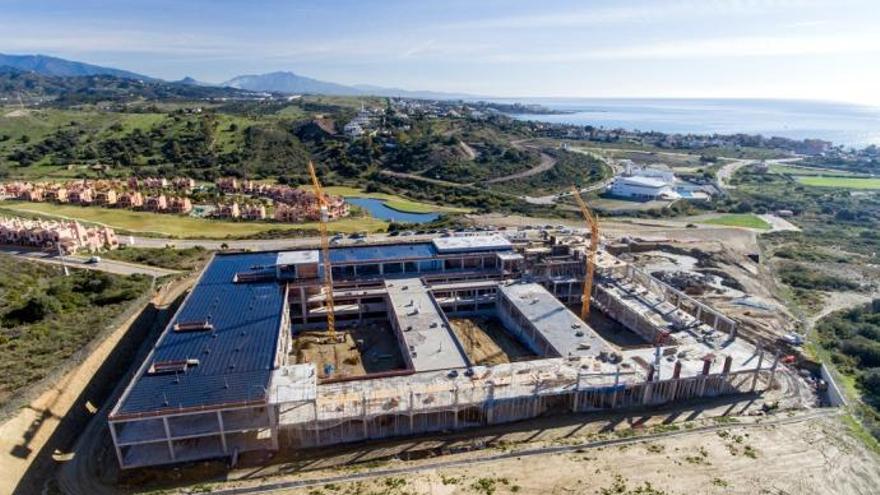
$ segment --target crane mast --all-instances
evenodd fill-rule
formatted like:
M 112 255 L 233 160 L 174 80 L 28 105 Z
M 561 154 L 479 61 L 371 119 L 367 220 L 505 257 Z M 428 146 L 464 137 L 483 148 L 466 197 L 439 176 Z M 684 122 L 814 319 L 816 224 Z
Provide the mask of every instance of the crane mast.
M 590 304 L 595 267 L 599 241 L 599 232 L 598 217 L 588 208 L 579 191 L 576 187 L 572 186 L 572 193 L 580 209 L 582 215 L 590 230 L 590 242 L 587 248 L 588 255 L 586 259 L 586 274 L 584 279 L 583 288 L 581 312 L 581 319 L 585 321 L 589 318 L 590 310 Z
M 329 218 L 328 202 L 316 174 L 315 168 L 311 160 L 308 163 L 308 168 L 316 201 L 319 207 L 320 217 L 318 224 L 320 233 L 321 245 L 321 255 L 324 274 L 323 279 L 323 287 L 325 294 L 325 303 L 327 310 L 328 335 L 331 341 L 335 341 L 337 337 L 336 333 L 333 292 L 332 269 L 329 252 L 329 241 L 327 225 Z

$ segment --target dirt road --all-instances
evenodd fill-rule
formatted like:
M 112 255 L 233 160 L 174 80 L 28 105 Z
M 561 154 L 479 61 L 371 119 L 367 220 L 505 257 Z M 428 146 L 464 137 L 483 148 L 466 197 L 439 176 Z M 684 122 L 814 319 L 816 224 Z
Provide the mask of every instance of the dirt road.
M 510 143 L 513 147 L 520 149 L 530 149 L 539 151 L 540 155 L 540 160 L 538 165 L 524 171 L 485 181 L 485 183 L 490 184 L 503 182 L 528 177 L 551 169 L 556 165 L 557 159 L 541 151 L 537 146 L 533 145 L 523 144 L 526 140 L 517 140 Z

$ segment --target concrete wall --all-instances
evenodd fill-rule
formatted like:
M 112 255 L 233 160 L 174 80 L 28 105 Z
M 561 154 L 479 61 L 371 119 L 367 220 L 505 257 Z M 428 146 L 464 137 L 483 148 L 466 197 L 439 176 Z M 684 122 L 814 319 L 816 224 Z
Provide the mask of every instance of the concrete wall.
M 826 394 L 830 405 L 833 407 L 846 406 L 847 402 L 845 397 L 826 363 L 822 363 L 820 369 L 821 378 L 826 382 L 828 386 Z

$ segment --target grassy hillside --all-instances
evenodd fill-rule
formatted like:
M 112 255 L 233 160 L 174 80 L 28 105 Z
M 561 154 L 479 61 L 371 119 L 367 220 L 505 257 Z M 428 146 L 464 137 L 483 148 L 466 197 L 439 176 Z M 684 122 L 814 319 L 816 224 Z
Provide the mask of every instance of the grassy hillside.
M 389 186 L 378 172 L 387 170 L 469 184 L 526 170 L 539 163 L 538 152 L 515 145 L 523 137 L 521 124 L 501 118 L 483 121 L 422 115 L 405 116 L 388 109 L 382 114 L 385 99 L 373 98 L 307 96 L 295 100 L 237 101 L 222 103 L 165 101 L 20 109 L 12 106 L 0 108 L 0 178 L 72 178 L 87 177 L 170 176 L 186 175 L 205 182 L 229 175 L 296 185 L 308 184 L 306 161 L 313 159 L 324 186 L 371 187 L 375 192 Z M 375 118 L 388 124 L 382 133 L 353 140 L 339 134 L 316 132 L 313 120 L 319 117 L 340 131 L 364 103 L 380 110 Z M 495 203 L 484 189 L 476 188 L 465 193 L 439 197 L 441 206 L 468 206 Z M 414 182 L 399 189 L 404 196 L 424 198 L 426 192 L 422 183 Z M 404 211 L 433 211 L 430 206 L 411 204 L 397 198 L 385 198 Z
M 39 380 L 88 342 L 128 308 L 129 304 L 147 291 L 150 286 L 149 278 L 142 276 L 123 277 L 90 270 L 74 270 L 69 277 L 62 276 L 59 267 L 27 261 L 0 254 L 0 403 L 27 385 Z
M 110 226 L 120 232 L 183 238 L 202 238 L 217 239 L 246 237 L 276 232 L 288 232 L 292 235 L 305 231 L 309 232 L 317 231 L 318 226 L 315 222 L 292 224 L 265 222 L 225 221 L 167 214 L 159 214 L 147 212 L 96 207 L 82 207 L 74 205 L 59 205 L 48 203 L 33 203 L 16 201 L 0 202 L 0 211 L 20 216 L 37 215 L 47 217 L 74 218 L 85 222 Z M 336 232 L 383 231 L 387 224 L 378 219 L 353 217 L 334 221 L 329 224 L 329 230 Z

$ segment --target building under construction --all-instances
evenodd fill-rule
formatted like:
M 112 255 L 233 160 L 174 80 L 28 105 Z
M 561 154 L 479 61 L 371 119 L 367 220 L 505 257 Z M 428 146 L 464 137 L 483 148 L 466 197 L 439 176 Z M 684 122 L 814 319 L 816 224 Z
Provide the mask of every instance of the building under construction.
M 636 338 L 638 344 L 619 345 L 569 308 L 580 307 L 586 269 L 583 240 L 526 242 L 493 235 L 436 238 L 432 241 L 330 248 L 328 265 L 321 250 L 220 254 L 213 258 L 108 417 L 119 464 L 124 468 L 224 457 L 235 460 L 240 453 L 256 450 L 294 449 L 452 429 L 473 428 L 554 413 L 579 412 L 661 404 L 695 398 L 759 390 L 771 383 L 777 361 L 736 336 L 736 322 L 602 250 L 595 259 L 592 310 Z M 327 334 L 328 307 L 335 318 L 334 335 Z M 332 274 L 332 294 L 327 293 L 327 276 Z

